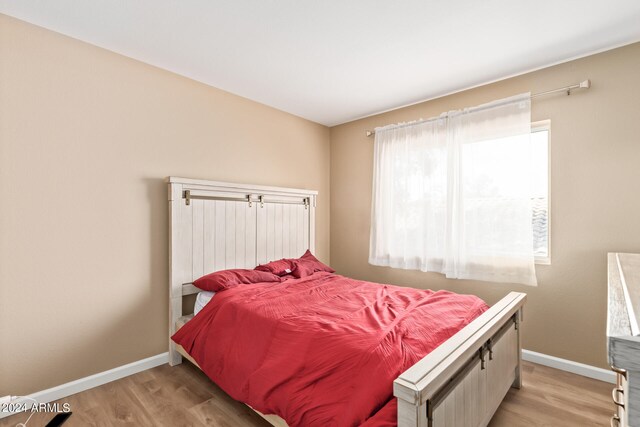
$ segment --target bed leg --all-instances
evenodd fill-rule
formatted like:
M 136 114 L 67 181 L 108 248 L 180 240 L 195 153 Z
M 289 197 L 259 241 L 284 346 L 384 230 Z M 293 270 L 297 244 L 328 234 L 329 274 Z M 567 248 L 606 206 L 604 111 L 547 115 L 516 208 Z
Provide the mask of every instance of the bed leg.
M 522 388 L 522 354 L 521 331 L 521 322 L 523 318 L 523 310 L 521 307 L 517 312 L 515 316 L 515 321 L 517 337 L 517 364 L 515 372 L 515 378 L 512 387 L 518 389 Z
M 428 427 L 429 423 L 427 417 L 426 404 L 421 405 L 409 402 L 400 398 L 397 399 L 398 407 L 398 414 L 397 419 L 398 423 L 398 427 Z
M 170 342 L 169 349 L 169 362 L 170 366 L 175 366 L 182 363 L 182 355 L 176 350 L 176 346 L 174 342 Z
M 176 332 L 176 322 L 182 315 L 182 295 L 181 293 L 176 297 L 171 297 L 169 303 L 169 362 L 170 366 L 174 366 L 182 363 L 182 355 L 178 352 L 176 348 L 176 344 L 171 340 L 171 336 Z

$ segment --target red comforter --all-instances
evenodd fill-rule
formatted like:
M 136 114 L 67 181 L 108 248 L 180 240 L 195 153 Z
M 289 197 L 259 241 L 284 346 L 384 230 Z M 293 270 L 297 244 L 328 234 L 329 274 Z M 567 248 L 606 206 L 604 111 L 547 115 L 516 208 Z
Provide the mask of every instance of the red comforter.
M 420 290 L 354 280 L 339 275 L 320 272 L 301 279 L 290 279 L 283 282 L 244 285 L 218 293 L 205 308 L 171 338 L 183 346 L 209 377 L 235 399 L 246 403 L 263 413 L 280 415 L 291 426 L 396 426 L 396 402 L 392 395 L 393 381 L 404 371 L 487 309 L 487 305 L 478 297 L 441 291 Z

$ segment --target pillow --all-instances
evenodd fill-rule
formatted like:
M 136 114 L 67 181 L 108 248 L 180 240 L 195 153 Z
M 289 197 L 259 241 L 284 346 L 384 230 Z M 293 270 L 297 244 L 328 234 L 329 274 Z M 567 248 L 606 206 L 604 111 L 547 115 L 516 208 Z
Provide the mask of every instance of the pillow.
M 266 264 L 258 266 L 254 269 L 258 271 L 269 272 L 278 276 L 283 276 L 290 273 L 295 267 L 295 260 L 291 259 L 283 259 L 285 258 L 279 260 L 270 262 Z
M 305 277 L 316 272 L 321 271 L 332 273 L 336 271 L 319 261 L 308 249 L 299 259 L 295 260 L 296 265 L 292 273 L 296 278 Z
M 209 291 L 202 291 L 197 294 L 196 300 L 194 306 L 194 313 L 193 311 L 194 316 L 196 315 L 208 304 L 215 294 L 215 292 Z
M 240 285 L 267 282 L 280 282 L 280 278 L 272 273 L 261 271 L 242 269 L 230 269 L 228 270 L 223 270 L 208 274 L 194 281 L 193 285 L 203 290 L 217 292 L 225 290 Z
M 300 278 L 306 277 L 316 272 L 314 270 L 312 265 L 308 263 L 301 262 L 297 262 L 295 267 L 292 271 L 291 275 L 295 278 L 299 279 Z

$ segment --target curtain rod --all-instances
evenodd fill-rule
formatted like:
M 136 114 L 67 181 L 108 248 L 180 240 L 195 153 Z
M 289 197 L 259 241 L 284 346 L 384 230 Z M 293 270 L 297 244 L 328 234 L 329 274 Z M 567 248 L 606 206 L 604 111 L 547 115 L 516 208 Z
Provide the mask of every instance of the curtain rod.
M 530 95 L 530 100 L 538 97 L 556 93 L 561 92 L 566 92 L 567 95 L 570 95 L 572 90 L 577 89 L 587 89 L 591 87 L 591 83 L 589 79 L 587 79 L 579 83 L 555 89 L 534 94 Z M 438 120 L 443 118 L 440 116 L 436 117 L 406 124 L 407 125 L 400 125 L 397 127 L 406 127 L 420 124 Z M 366 130 L 366 136 L 370 137 L 375 135 L 375 130 Z

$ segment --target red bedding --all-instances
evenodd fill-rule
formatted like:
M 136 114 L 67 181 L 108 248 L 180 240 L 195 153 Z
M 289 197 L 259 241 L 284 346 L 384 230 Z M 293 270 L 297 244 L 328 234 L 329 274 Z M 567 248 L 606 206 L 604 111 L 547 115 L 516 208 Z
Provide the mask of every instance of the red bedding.
M 441 291 L 420 290 L 360 281 L 325 272 L 319 272 L 301 279 L 291 279 L 278 283 L 265 283 L 239 286 L 219 293 L 190 321 L 171 338 L 183 346 L 211 379 L 235 399 L 246 403 L 263 413 L 280 415 L 291 426 L 359 426 L 376 427 L 396 425 L 396 403 L 392 393 L 392 382 L 404 371 L 487 309 L 487 305 L 478 297 Z

